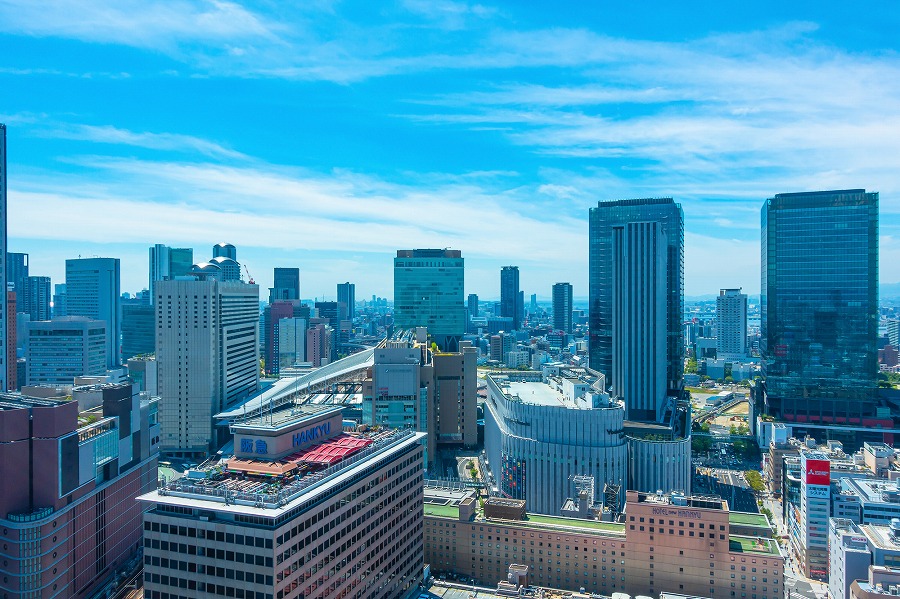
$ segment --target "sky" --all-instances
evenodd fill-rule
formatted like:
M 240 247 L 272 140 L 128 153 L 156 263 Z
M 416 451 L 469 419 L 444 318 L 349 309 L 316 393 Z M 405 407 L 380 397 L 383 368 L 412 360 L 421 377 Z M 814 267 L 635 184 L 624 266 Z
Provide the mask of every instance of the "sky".
M 147 286 L 148 247 L 155 243 L 194 248 L 195 262 L 208 259 L 218 241 L 236 244 L 239 260 L 263 289 L 272 285 L 272 267 L 300 267 L 302 297 L 334 299 L 337 282 L 354 281 L 358 298 L 393 296 L 392 262 L 397 248 L 460 248 L 466 261 L 466 292 L 497 298 L 501 265 L 518 265 L 522 290 L 548 298 L 553 282 L 572 282 L 576 298 L 587 296 L 588 209 L 600 200 L 673 196 L 685 209 L 685 295 L 704 295 L 728 286 L 759 293 L 759 208 L 774 193 L 851 188 L 880 192 L 880 279 L 883 285 L 900 281 L 900 9 L 893 0 L 874 0 L 862 6 L 844 2 L 466 2 L 450 0 L 239 2 L 220 0 L 0 0 L 0 121 L 8 125 L 8 251 L 29 252 L 31 273 L 64 283 L 64 259 L 100 255 L 122 258 L 122 291 L 135 292 Z

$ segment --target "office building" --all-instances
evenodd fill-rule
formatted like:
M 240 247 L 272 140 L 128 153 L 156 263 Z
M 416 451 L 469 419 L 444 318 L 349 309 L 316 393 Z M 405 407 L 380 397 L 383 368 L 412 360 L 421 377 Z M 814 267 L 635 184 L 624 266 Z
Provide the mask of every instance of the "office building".
M 161 244 L 157 244 L 149 248 L 149 282 L 148 287 L 151 305 L 154 297 L 155 289 L 155 282 L 162 280 L 168 280 L 188 275 L 194 263 L 192 248 L 174 248 Z
M 890 599 L 900 594 L 900 567 L 870 566 L 868 570 L 867 577 L 853 582 L 850 587 L 850 598 L 855 599 Z
M 784 557 L 764 515 L 730 511 L 727 503 L 718 498 L 627 492 L 624 523 L 597 520 L 592 509 L 577 517 L 557 517 L 533 514 L 524 501 L 498 497 L 486 498 L 481 506 L 471 490 L 454 490 L 425 487 L 425 559 L 434 574 L 449 573 L 471 578 L 479 585 L 495 584 L 515 564 L 526 569 L 529 584 L 604 596 L 616 593 L 653 597 L 668 589 L 690 597 L 726 598 L 757 595 L 757 599 L 784 599 Z M 586 507 L 579 496 L 579 508 Z
M 277 329 L 278 335 L 276 351 L 278 366 L 278 372 L 286 368 L 291 368 L 306 361 L 306 340 L 307 322 L 305 318 L 290 317 L 279 320 Z
M 355 304 L 355 284 L 347 282 L 337 285 L 337 301 L 341 311 L 340 320 L 348 320 L 353 321 L 356 315 Z
M 51 282 L 50 277 L 42 276 L 27 276 L 23 299 L 24 308 L 19 311 L 29 314 L 31 321 L 41 321 L 50 320 L 51 316 Z
M 442 350 L 457 351 L 460 337 L 466 332 L 466 307 L 464 301 L 464 261 L 459 250 L 439 249 L 416 249 L 412 250 L 398 250 L 394 263 L 394 326 L 398 329 L 410 329 L 424 325 Z
M 479 299 L 477 294 L 469 294 L 467 298 L 467 304 L 468 314 L 470 319 L 479 317 Z
M 427 434 L 425 458 L 427 464 L 435 462 L 439 448 L 474 448 L 477 444 L 477 351 L 466 342 L 461 343 L 459 352 L 433 352 L 424 341 L 425 332 L 421 331 L 398 331 L 386 344 L 386 348 L 375 348 L 371 375 L 363 384 L 362 422 L 392 428 L 409 428 Z
M 85 317 L 106 322 L 106 349 L 107 367 L 114 368 L 120 364 L 121 313 L 120 260 L 115 258 L 66 259 L 66 275 L 67 315 Z
M 342 432 L 341 408 L 286 405 L 270 413 L 238 419 L 230 425 L 234 435 L 234 457 L 195 471 L 139 498 L 149 510 L 144 517 L 144 587 L 146 597 L 214 597 L 237 596 L 278 599 L 293 597 L 387 599 L 405 597 L 423 582 L 423 482 L 421 434 L 406 430 L 371 434 Z
M 229 243 L 221 242 L 213 246 L 213 258 L 217 258 L 222 257 L 237 261 L 236 252 L 236 247 Z
M 225 431 L 214 427 L 213 416 L 257 391 L 259 382 L 258 319 L 258 286 L 238 282 L 222 282 L 212 277 L 207 279 L 158 281 L 156 287 L 156 360 L 158 368 L 162 440 L 160 444 L 162 452 L 187 456 L 203 456 L 221 446 L 225 439 Z
M 132 560 L 140 547 L 142 532 L 142 506 L 134 498 L 157 487 L 156 402 L 134 393 L 130 384 L 118 384 L 92 388 L 84 401 L 76 388 L 71 399 L 42 399 L 10 394 L 0 396 L 0 472 L 4 485 L 0 486 L 0 542 L 4 546 L 0 596 L 85 598 L 94 596 Z
M 106 374 L 108 361 L 106 356 L 107 338 L 105 322 L 77 316 L 68 316 L 48 321 L 28 322 L 26 326 L 26 344 L 27 385 L 55 385 L 59 384 L 72 385 L 75 377 L 90 376 L 102 376 Z
M 572 311 L 573 289 L 571 283 L 557 283 L 553 285 L 552 292 L 553 326 L 554 329 L 570 334 L 573 332 L 572 321 Z
M 888 319 L 886 322 L 886 330 L 889 342 L 892 347 L 896 348 L 900 347 L 900 319 Z
M 858 189 L 848 190 L 779 194 L 767 200 L 761 211 L 761 336 L 760 347 L 765 385 L 765 412 L 779 419 L 812 428 L 837 425 L 868 426 L 892 426 L 891 420 L 875 420 L 877 399 L 878 253 L 878 194 Z M 847 442 L 858 436 L 848 431 Z M 832 429 L 830 439 L 841 433 Z
M 666 277 L 659 277 L 659 283 L 664 285 L 666 334 L 665 376 L 667 395 L 681 395 L 684 355 L 682 323 L 683 309 L 683 270 L 684 238 L 683 213 L 681 207 L 670 198 L 607 201 L 602 201 L 589 212 L 589 360 L 591 368 L 608 374 L 610 385 L 617 385 L 616 375 L 613 371 L 614 337 L 614 289 L 624 290 L 623 285 L 615 286 L 613 277 L 615 270 L 613 235 L 614 228 L 621 229 L 630 223 L 659 223 L 657 238 L 665 239 Z M 656 308 L 646 297 L 649 311 Z
M 125 360 L 138 356 L 151 354 L 155 353 L 155 341 L 156 327 L 154 306 L 137 300 L 122 300 L 122 354 Z
M 17 326 L 9 326 L 5 340 L 6 362 L 9 366 L 7 376 L 7 389 L 0 389 L 0 391 L 8 390 L 13 391 L 17 390 L 25 378 L 19 379 L 18 374 L 18 335 Z M 8 323 L 17 323 L 16 300 L 16 295 L 14 291 L 7 291 L 6 317 Z
M 127 362 L 128 376 L 134 383 L 136 391 L 145 392 L 152 397 L 158 397 L 158 375 L 157 364 L 155 356 L 142 355 L 144 356 L 129 358 Z
M 829 518 L 828 545 L 829 558 L 828 581 L 828 586 L 831 599 L 851 599 L 850 586 L 854 580 L 866 578 L 872 558 L 868 545 L 866 537 L 856 524 L 849 520 L 837 518 Z
M 332 344 L 334 343 L 334 331 L 329 325 L 322 323 L 315 323 L 310 322 L 306 332 L 306 361 L 310 362 L 313 367 L 320 367 L 329 364 L 331 361 Z
M 52 316 L 55 317 L 68 316 L 66 284 L 55 284 L 54 287 L 53 301 Z
M 6 138 L 7 132 L 5 123 L 0 123 L 0 281 L 7 283 L 11 281 L 10 274 L 7 270 L 7 231 L 8 227 L 7 216 L 7 153 Z M 8 295 L 4 292 L 0 297 L 3 303 L 0 307 L 0 344 L 4 349 L 8 348 L 8 337 L 10 328 L 16 327 L 16 322 L 10 320 L 6 303 Z M 2 351 L 0 355 L 0 390 L 9 389 L 9 372 L 16 366 L 8 362 L 7 351 Z
M 717 351 L 717 358 L 734 359 L 740 359 L 748 356 L 747 339 L 747 308 L 748 302 L 747 295 L 740 289 L 721 289 L 716 299 Z
M 276 267 L 274 270 L 274 286 L 270 288 L 269 301 L 270 304 L 276 301 L 292 301 L 300 299 L 300 277 L 299 268 L 294 268 Z
M 265 346 L 264 361 L 265 371 L 267 375 L 278 375 L 280 362 L 278 358 L 280 337 L 279 336 L 279 327 L 281 319 L 292 318 L 294 315 L 294 304 L 289 301 L 285 301 L 277 300 L 277 301 L 264 307 L 263 312 L 263 316 L 265 332 Z
M 12 284 L 14 290 L 19 298 L 24 297 L 26 290 L 26 285 L 29 274 L 29 254 L 25 253 L 7 252 L 5 261 L 6 267 L 6 279 L 7 283 Z M 21 312 L 22 310 L 26 306 L 23 304 L 19 306 Z
M 591 505 L 602 502 L 602 494 L 607 483 L 624 488 L 627 469 L 627 442 L 621 433 L 625 415 L 623 406 L 600 391 L 604 385 L 604 375 L 593 371 L 573 369 L 542 383 L 540 373 L 525 374 L 487 375 L 488 397 L 485 403 L 485 450 L 492 477 L 503 496 L 525 500 L 533 513 L 558 515 L 567 497 L 571 496 L 572 477 L 593 478 L 593 496 L 589 498 Z
M 800 455 L 800 497 L 798 519 L 792 526 L 790 518 L 788 526 L 792 550 L 797 557 L 802 572 L 807 577 L 827 580 L 828 572 L 828 537 L 831 496 L 830 482 L 831 468 L 829 457 L 825 453 L 817 451 L 802 451 Z
M 500 287 L 500 316 L 512 318 L 513 326 L 513 330 L 519 330 L 524 315 L 519 306 L 520 297 L 519 270 L 517 266 L 505 266 L 501 268 Z

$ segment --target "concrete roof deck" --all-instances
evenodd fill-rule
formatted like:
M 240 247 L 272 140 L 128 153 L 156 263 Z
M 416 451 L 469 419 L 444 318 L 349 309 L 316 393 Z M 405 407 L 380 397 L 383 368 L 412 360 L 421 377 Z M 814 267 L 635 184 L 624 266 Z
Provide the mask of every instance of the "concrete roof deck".
M 729 551 L 736 552 L 761 554 L 776 557 L 783 557 L 776 541 L 772 539 L 731 535 L 729 537 Z

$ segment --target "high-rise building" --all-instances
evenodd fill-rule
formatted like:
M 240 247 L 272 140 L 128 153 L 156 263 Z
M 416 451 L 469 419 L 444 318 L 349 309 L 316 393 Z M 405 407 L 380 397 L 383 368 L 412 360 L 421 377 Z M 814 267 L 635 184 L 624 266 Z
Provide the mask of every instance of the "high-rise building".
M 766 396 L 766 413 L 790 422 L 826 425 L 865 425 L 862 419 L 876 416 L 877 397 L 878 257 L 878 194 L 854 189 L 848 190 L 779 194 L 767 200 L 761 211 L 761 353 Z
M 571 283 L 555 283 L 552 289 L 553 323 L 553 329 L 562 331 L 570 335 L 573 331 L 572 322 L 572 312 L 573 290 Z
M 467 302 L 468 314 L 469 318 L 475 318 L 479 316 L 479 299 L 477 294 L 469 294 L 467 298 Z
M 63 597 L 77 599 L 106 595 L 103 586 L 112 582 L 124 566 L 137 554 L 142 542 L 142 505 L 133 498 L 157 488 L 156 402 L 133 391 L 132 384 L 112 384 L 88 390 L 84 399 L 76 388 L 72 398 L 43 399 L 5 393 L 0 404 L 0 480 L 0 542 L 4 546 L 0 596 L 17 597 Z
M 337 301 L 341 308 L 341 315 L 340 320 L 353 320 L 355 317 L 355 284 L 347 282 L 337 285 Z
M 27 280 L 29 276 L 29 254 L 25 253 L 20 253 L 10 252 L 6 254 L 6 278 L 7 282 L 13 284 L 18 300 L 18 310 L 21 312 L 27 312 L 27 305 L 24 299 L 27 287 Z
M 276 350 L 278 369 L 290 368 L 301 362 L 306 362 L 306 341 L 307 319 L 297 317 L 290 317 L 279 320 L 277 329 L 278 335 Z
M 459 250 L 441 249 L 417 249 L 413 250 L 398 250 L 394 263 L 394 326 L 399 329 L 409 329 L 421 326 L 426 327 L 436 343 L 444 350 L 456 351 L 461 337 L 466 331 L 466 309 L 464 301 L 464 261 Z
M 232 260 L 237 261 L 236 256 L 236 247 L 229 243 L 221 242 L 213 246 L 213 257 L 216 258 L 220 257 L 229 258 Z
M 26 308 L 21 311 L 29 314 L 31 321 L 42 321 L 51 319 L 51 281 L 50 277 L 42 276 L 28 276 L 26 280 L 26 285 L 24 293 L 24 303 Z
M 331 348 L 333 344 L 334 331 L 329 325 L 322 323 L 311 324 L 306 332 L 306 361 L 310 362 L 314 367 L 318 367 L 329 364 L 331 360 Z
M 155 336 L 156 330 L 154 306 L 135 300 L 127 300 L 122 302 L 122 353 L 125 360 L 138 356 L 153 354 L 155 350 Z
M 7 161 L 6 132 L 6 125 L 0 122 L 0 281 L 6 283 L 10 281 L 9 275 L 6 271 L 7 261 Z M 0 344 L 4 349 L 8 347 L 8 332 L 10 328 L 16 326 L 16 322 L 11 322 L 8 317 L 7 300 L 7 294 L 1 293 L 0 298 L 2 302 L 0 309 Z M 5 350 L 0 355 L 0 390 L 8 389 L 8 373 L 16 365 L 8 363 Z
M 95 320 L 84 317 L 70 316 L 47 321 L 27 322 L 25 343 L 27 363 L 27 385 L 58 384 L 72 385 L 75 377 L 105 375 L 107 370 L 106 343 L 107 338 L 105 321 Z
M 18 389 L 23 381 L 19 381 L 18 374 L 17 341 L 18 333 L 16 325 L 10 325 L 7 330 L 7 336 L 5 340 L 6 362 L 9 365 L 7 375 L 7 389 L 0 389 L 0 391 L 8 390 L 13 391 Z M 7 291 L 6 317 L 8 323 L 17 323 L 16 300 L 16 295 L 14 291 Z
M 742 358 L 747 356 L 747 314 L 748 300 L 747 295 L 742 293 L 740 289 L 722 289 L 716 299 L 717 358 Z
M 121 313 L 120 260 L 115 258 L 66 259 L 67 316 L 80 316 L 105 321 L 107 338 L 106 351 L 107 367 L 112 368 L 120 364 Z
M 667 273 L 665 279 L 666 353 L 666 386 L 670 394 L 679 394 L 683 387 L 683 367 L 684 355 L 682 321 L 683 314 L 683 273 L 684 237 L 683 214 L 681 207 L 670 198 L 600 201 L 597 207 L 590 210 L 589 221 L 589 355 L 591 368 L 609 374 L 611 384 L 616 385 L 615 374 L 612 370 L 614 313 L 613 302 L 613 228 L 636 222 L 659 222 L 661 231 L 666 240 Z
M 149 248 L 149 287 L 151 305 L 154 297 L 154 285 L 156 281 L 173 279 L 177 277 L 188 275 L 193 264 L 193 248 L 174 248 L 161 244 L 157 244 Z
M 55 284 L 54 287 L 53 301 L 52 316 L 55 317 L 68 316 L 67 305 L 67 293 L 65 284 Z
M 280 370 L 279 349 L 280 333 L 279 335 L 280 321 L 294 316 L 294 302 L 278 300 L 264 307 L 263 313 L 265 336 L 265 347 L 264 362 L 266 375 L 278 375 Z
M 270 288 L 269 303 L 273 303 L 276 301 L 291 301 L 300 299 L 300 277 L 299 268 L 292 268 L 276 267 L 274 270 L 274 286 Z
M 614 396 L 624 401 L 628 420 L 646 422 L 660 422 L 667 403 L 666 368 L 666 339 L 667 329 L 666 308 L 667 290 L 666 286 L 667 264 L 667 239 L 660 222 L 630 222 L 612 226 L 612 272 L 613 334 L 612 387 Z
M 520 327 L 523 315 L 519 310 L 520 291 L 519 282 L 519 270 L 517 266 L 505 266 L 501 269 L 500 292 L 501 297 L 500 302 L 501 311 L 500 316 L 513 318 L 513 329 L 517 331 Z
M 295 406 L 290 402 L 264 414 L 240 418 L 230 425 L 234 435 L 234 456 L 195 471 L 202 479 L 202 484 L 185 476 L 138 498 L 148 509 L 144 518 L 144 587 L 147 597 L 198 597 L 307 598 L 333 599 L 344 598 L 393 599 L 411 596 L 423 580 L 423 501 L 422 434 L 407 430 L 344 434 L 340 407 Z
M 156 359 L 158 367 L 162 450 L 173 454 L 197 456 L 216 449 L 225 439 L 225 432 L 214 427 L 213 416 L 242 399 L 256 392 L 259 380 L 258 319 L 258 286 L 238 282 L 222 282 L 212 277 L 208 279 L 159 281 L 156 286 Z

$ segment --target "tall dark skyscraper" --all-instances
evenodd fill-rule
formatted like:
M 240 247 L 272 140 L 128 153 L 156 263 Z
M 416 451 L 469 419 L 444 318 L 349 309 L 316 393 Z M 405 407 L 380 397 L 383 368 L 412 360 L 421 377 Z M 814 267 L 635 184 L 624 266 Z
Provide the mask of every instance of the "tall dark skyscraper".
M 17 312 L 28 312 L 27 299 L 23 298 L 27 292 L 27 280 L 29 276 L 29 255 L 25 253 L 20 253 L 10 252 L 6 254 L 6 281 L 13 284 L 17 302 Z
M 519 297 L 520 293 L 519 276 L 519 270 L 517 266 L 504 266 L 501 270 L 501 283 L 500 287 L 501 295 L 501 317 L 509 317 L 513 319 L 513 330 L 519 330 L 523 315 L 519 311 Z
M 27 276 L 25 291 L 22 296 L 17 295 L 17 303 L 22 298 L 25 309 L 17 309 L 18 312 L 28 312 L 31 321 L 43 321 L 51 319 L 51 281 L 50 277 L 42 276 Z
M 274 270 L 274 283 L 272 288 L 270 288 L 269 303 L 273 303 L 276 301 L 291 301 L 300 299 L 300 275 L 299 268 L 277 267 Z
M 572 333 L 572 307 L 573 289 L 571 283 L 557 283 L 553 285 L 552 292 L 553 328 L 568 333 Z
M 477 294 L 469 294 L 467 298 L 467 306 L 468 310 L 469 318 L 478 317 L 479 315 L 479 299 Z
M 6 125 L 0 122 L 0 281 L 9 281 L 8 275 L 6 271 L 7 253 L 7 174 Z M 8 333 L 9 327 L 16 327 L 16 322 L 10 323 L 7 305 L 8 295 L 4 288 L 0 294 L 0 347 L 0 390 L 7 390 L 9 379 L 8 373 L 10 368 L 16 368 L 16 364 L 9 363 Z
M 394 325 L 396 329 L 424 326 L 441 349 L 447 351 L 457 352 L 459 340 L 466 331 L 466 307 L 464 299 L 464 261 L 459 250 L 445 249 L 416 249 L 412 250 L 398 250 L 394 263 Z
M 649 198 L 599 202 L 597 207 L 589 211 L 589 314 L 590 330 L 589 345 L 590 367 L 607 374 L 607 384 L 616 385 L 613 363 L 614 306 L 613 302 L 614 272 L 613 229 L 631 223 L 660 222 L 659 237 L 665 239 L 666 271 L 664 286 L 666 329 L 665 341 L 666 383 L 667 394 L 677 394 L 682 390 L 684 353 L 682 324 L 683 312 L 683 276 L 684 236 L 683 213 L 681 207 L 670 198 Z
M 347 319 L 352 320 L 355 316 L 355 284 L 347 282 L 337 285 L 337 301 L 342 312 L 342 321 Z
M 171 280 L 177 277 L 188 275 L 193 264 L 193 248 L 173 248 L 159 243 L 149 248 L 149 282 L 148 287 L 151 306 L 153 301 L 155 282 L 162 280 Z
M 761 211 L 761 351 L 768 413 L 790 422 L 861 425 L 863 418 L 876 416 L 877 370 L 876 342 L 878 321 L 878 194 L 856 189 L 848 190 L 779 194 L 767 200 Z

